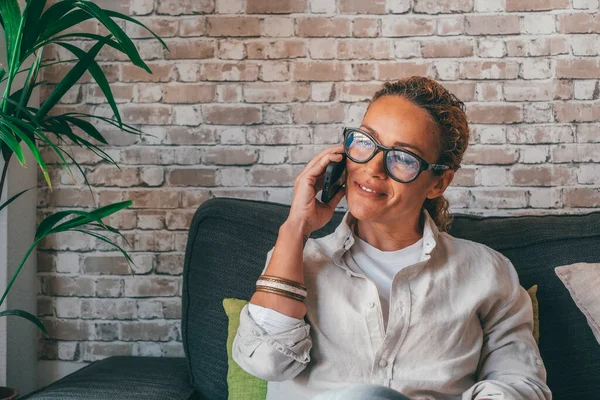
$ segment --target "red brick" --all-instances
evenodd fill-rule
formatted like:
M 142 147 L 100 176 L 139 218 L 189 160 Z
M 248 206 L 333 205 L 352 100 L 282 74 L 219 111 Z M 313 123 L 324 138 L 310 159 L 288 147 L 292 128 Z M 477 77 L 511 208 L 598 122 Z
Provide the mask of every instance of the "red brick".
M 159 274 L 177 275 L 181 275 L 183 271 L 184 260 L 184 256 L 180 254 L 158 254 L 156 260 L 156 273 Z M 183 223 L 181 227 L 188 228 L 191 221 L 192 213 L 182 214 L 187 216 L 188 218 L 187 225 Z
M 529 39 L 517 37 L 515 38 L 506 38 L 507 54 L 510 57 L 519 57 L 542 56 L 565 54 L 569 54 L 569 46 L 566 38 L 562 37 L 542 37 Z
M 225 17 L 221 16 L 213 16 L 211 17 L 207 17 L 207 31 L 210 36 L 246 37 L 251 36 L 260 36 L 260 19 L 256 17 L 236 16 L 229 16 Z
M 215 55 L 216 41 L 203 39 L 186 39 L 184 40 L 178 39 L 176 40 L 169 40 L 167 43 L 170 50 L 164 53 L 166 59 L 200 59 L 213 58 Z
M 133 167 L 122 167 L 118 169 L 111 165 L 99 166 L 86 174 L 89 184 L 95 186 L 120 186 L 122 187 L 135 186 L 140 184 L 140 173 L 139 168 Z
M 166 212 L 165 221 L 167 229 L 172 230 L 185 230 L 187 231 L 190 227 L 191 223 L 195 210 L 185 211 L 187 210 L 178 209 L 178 210 Z
M 520 106 L 503 104 L 472 104 L 472 103 L 467 106 L 467 113 L 470 123 L 501 124 L 519 122 L 522 120 L 521 110 Z
M 498 209 L 512 209 L 525 208 L 527 205 L 527 190 L 523 189 L 474 188 L 470 188 L 470 192 L 472 199 L 471 208 Z
M 519 16 L 515 15 L 470 15 L 466 17 L 466 32 L 470 35 L 491 35 L 516 34 L 520 32 L 520 23 Z
M 441 41 L 421 41 L 421 50 L 422 56 L 426 58 L 431 57 L 437 58 L 452 57 L 467 57 L 473 55 L 473 41 L 466 39 L 449 39 Z
M 131 277 L 124 279 L 124 294 L 128 297 L 148 297 L 171 296 L 175 296 L 178 292 L 178 278 L 150 276 L 137 276 L 135 277 Z
M 298 13 L 307 12 L 308 10 L 307 0 L 246 0 L 246 12 L 250 14 L 259 13 L 257 14 L 270 13 L 276 13 L 280 14 L 291 13 Z
M 564 188 L 564 207 L 591 207 L 595 208 L 600 207 L 600 188 Z
M 156 9 L 157 14 L 177 15 L 205 13 L 212 13 L 215 8 L 215 0 L 159 0 Z
M 351 63 L 350 66 L 351 70 L 350 79 L 356 81 L 371 81 L 375 77 L 376 69 L 376 64 L 372 63 L 364 63 L 359 62 L 355 63 Z
M 509 12 L 520 11 L 542 11 L 556 9 L 562 9 L 569 8 L 569 0 L 506 0 L 505 10 Z
M 219 81 L 252 81 L 257 80 L 259 72 L 259 68 L 257 64 L 244 63 L 240 62 L 232 63 L 219 63 L 207 62 L 202 65 L 202 70 L 200 76 L 200 80 Z
M 433 35 L 435 31 L 435 19 L 431 18 L 427 18 L 404 15 L 398 15 L 391 19 L 382 19 L 382 36 L 387 37 L 419 36 Z
M 296 39 L 281 39 L 274 41 L 261 41 L 247 42 L 246 46 L 249 59 L 288 59 L 302 57 L 306 57 L 306 49 L 303 41 Z
M 387 40 L 382 40 L 376 41 L 371 39 L 363 40 L 350 39 L 348 40 L 340 40 L 338 44 L 337 54 L 337 58 L 341 60 L 346 59 L 372 59 L 377 60 L 394 58 L 394 48 L 393 43 Z
M 357 18 L 353 20 L 352 33 L 354 37 L 378 37 L 380 29 L 379 28 L 379 19 L 375 18 Z
M 310 62 L 300 61 L 295 64 L 294 79 L 298 81 L 340 81 L 346 79 L 346 69 L 345 65 L 339 62 L 321 61 L 323 62 Z
M 216 186 L 216 170 L 209 168 L 178 168 L 167 172 L 167 180 L 171 186 L 194 186 L 199 187 L 208 186 L 206 187 Z
M 463 61 L 459 67 L 459 71 L 460 79 L 517 79 L 519 68 L 518 63 L 510 61 Z
M 551 143 L 574 142 L 574 128 L 566 125 L 549 124 L 551 125 L 515 125 L 507 127 L 507 138 L 509 143 L 525 143 L 538 144 Z
M 575 178 L 574 170 L 571 166 L 555 165 L 525 166 L 517 165 L 510 169 L 510 181 L 511 185 L 520 186 L 564 186 L 574 184 Z
M 588 103 L 581 103 L 555 103 L 555 109 L 556 121 L 561 122 L 594 122 L 600 119 L 600 104 Z
M 207 189 L 195 189 L 191 190 L 189 188 L 182 192 L 182 199 L 181 206 L 184 208 L 191 208 L 195 209 L 211 197 L 210 191 Z
M 582 13 L 578 13 L 574 14 L 557 14 L 558 22 L 558 33 L 600 33 L 600 14 L 596 13 L 592 14 Z
M 173 112 L 171 106 L 158 104 L 129 104 L 126 106 L 122 106 L 120 111 L 121 111 L 123 122 L 130 124 L 134 124 L 165 125 L 170 123 Z
M 385 0 L 373 0 L 369 1 L 359 0 L 339 0 L 339 9 L 341 13 L 348 13 L 353 14 L 357 13 L 362 14 L 385 14 Z
M 574 78 L 579 79 L 600 78 L 600 60 L 594 56 L 593 58 L 573 59 L 556 59 L 556 78 Z
M 563 100 L 571 99 L 573 92 L 573 87 L 571 82 L 566 80 L 560 80 L 549 83 L 543 82 L 512 81 L 504 83 L 504 96 L 507 101 L 540 101 Z
M 239 147 L 225 146 L 227 147 L 211 147 L 204 152 L 203 161 L 205 164 L 228 165 L 251 165 L 256 163 L 258 159 L 258 155 L 257 150 L 255 150 Z
M 244 100 L 248 103 L 284 103 L 301 101 L 305 101 L 309 100 L 311 91 L 310 87 L 308 83 L 287 83 L 249 83 L 244 85 Z
M 296 31 L 298 36 L 303 37 L 347 37 L 351 36 L 352 28 L 352 24 L 351 19 L 330 17 L 304 17 L 296 19 Z
M 504 164 L 504 165 L 517 163 L 518 157 L 518 152 L 515 148 L 507 146 L 493 146 L 469 146 L 464 154 L 463 163 L 468 164 Z
M 294 104 L 293 108 L 294 122 L 300 124 L 320 123 L 343 122 L 345 116 L 343 104 L 329 104 L 325 105 L 319 104 Z
M 552 161 L 560 163 L 564 162 L 567 163 L 600 163 L 600 144 L 594 144 L 590 143 L 582 144 L 578 143 L 576 144 L 563 144 L 556 146 L 552 146 L 551 152 L 552 156 Z
M 199 36 L 205 36 L 207 32 L 206 25 L 206 16 L 196 16 L 192 17 L 179 17 L 179 37 Z
M 167 64 L 151 63 L 147 63 L 153 74 L 150 74 L 143 69 L 132 64 L 127 63 L 122 66 L 122 71 L 121 82 L 167 82 L 173 79 L 173 69 L 174 67 L 172 63 Z
M 452 93 L 464 102 L 474 101 L 475 97 L 476 89 L 476 84 L 473 82 L 455 82 L 457 83 L 449 82 L 444 82 L 443 86 L 451 93 Z
M 348 82 L 342 84 L 342 90 L 340 100 L 347 102 L 353 102 L 366 101 L 370 100 L 376 91 L 380 89 L 382 85 L 379 83 L 364 83 Z
M 256 106 L 236 106 L 214 105 L 203 106 L 203 114 L 207 123 L 228 125 L 249 124 L 259 123 L 262 119 L 261 112 L 261 108 Z
M 146 25 L 149 29 L 162 38 L 171 37 L 175 36 L 178 31 L 178 23 L 177 19 L 170 19 L 162 17 L 159 18 L 155 17 L 137 17 L 136 19 Z M 130 38 L 153 38 L 153 35 L 146 29 L 138 25 L 131 22 L 126 22 L 126 32 Z
M 163 86 L 163 94 L 162 101 L 165 103 L 205 103 L 215 101 L 216 87 L 214 84 L 171 83 Z
M 179 197 L 180 193 L 177 191 L 167 191 L 163 189 L 148 189 L 146 190 L 141 189 L 129 191 L 126 194 L 127 199 L 131 200 L 135 203 L 130 208 L 177 208 L 179 204 Z
M 381 62 L 375 65 L 377 70 L 376 75 L 377 79 L 381 81 L 388 80 L 400 79 L 416 75 L 423 76 L 431 76 L 431 72 L 432 64 L 420 62 Z
M 442 14 L 462 12 L 469 12 L 473 11 L 473 0 L 437 0 L 433 1 L 429 0 L 415 0 L 414 8 L 413 12 L 417 13 L 438 14 Z
M 274 166 L 270 165 L 270 166 L 255 165 L 250 170 L 249 178 L 251 186 L 292 186 L 296 177 L 294 171 L 290 165 Z

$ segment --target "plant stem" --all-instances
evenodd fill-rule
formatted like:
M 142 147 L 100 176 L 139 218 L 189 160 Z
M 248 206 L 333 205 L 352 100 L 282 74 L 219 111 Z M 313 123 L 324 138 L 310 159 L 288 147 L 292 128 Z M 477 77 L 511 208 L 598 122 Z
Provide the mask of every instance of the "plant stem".
M 12 153 L 10 153 L 7 160 L 6 160 L 4 165 L 3 168 L 2 175 L 0 179 L 0 197 L 2 196 L 4 185 L 6 178 L 9 164 Z

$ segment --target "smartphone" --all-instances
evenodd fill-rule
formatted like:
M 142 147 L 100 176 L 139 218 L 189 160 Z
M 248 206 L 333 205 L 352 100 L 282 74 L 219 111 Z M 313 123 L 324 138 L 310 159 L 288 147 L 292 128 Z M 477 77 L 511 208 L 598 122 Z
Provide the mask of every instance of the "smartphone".
M 342 160 L 338 162 L 330 162 L 326 168 L 325 175 L 324 185 L 322 190 L 321 199 L 322 202 L 327 203 L 332 199 L 339 190 L 343 187 L 345 183 L 345 179 L 346 155 L 342 153 Z

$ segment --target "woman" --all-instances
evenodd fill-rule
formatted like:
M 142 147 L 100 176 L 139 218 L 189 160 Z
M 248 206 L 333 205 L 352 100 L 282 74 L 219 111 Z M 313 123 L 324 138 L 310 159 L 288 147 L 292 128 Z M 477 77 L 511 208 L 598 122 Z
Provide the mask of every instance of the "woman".
M 344 130 L 344 145 L 333 146 L 313 158 L 295 181 L 293 198 L 288 219 L 281 225 L 275 246 L 267 255 L 267 264 L 257 284 L 257 290 L 240 315 L 241 322 L 233 346 L 233 358 L 245 371 L 269 381 L 267 399 L 404 399 L 519 399 L 552 399 L 546 383 L 546 372 L 533 336 L 533 315 L 530 297 L 521 286 L 513 264 L 500 253 L 484 245 L 448 235 L 448 205 L 443 193 L 459 168 L 470 137 L 463 103 L 434 80 L 423 77 L 414 77 L 386 84 L 372 99 L 360 127 Z M 330 161 L 341 161 L 346 154 L 346 186 L 326 205 L 314 198 L 322 187 L 325 168 Z M 333 234 L 305 241 L 311 233 L 327 224 L 344 195 L 350 208 Z

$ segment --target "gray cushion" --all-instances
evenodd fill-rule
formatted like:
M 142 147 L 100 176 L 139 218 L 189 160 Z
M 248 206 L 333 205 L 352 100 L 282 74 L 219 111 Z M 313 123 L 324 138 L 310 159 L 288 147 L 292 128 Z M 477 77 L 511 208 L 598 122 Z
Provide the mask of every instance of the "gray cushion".
M 585 318 L 572 301 L 568 292 L 554 273 L 554 267 L 577 262 L 600 262 L 600 211 L 583 215 L 500 217 L 481 217 L 457 214 L 449 234 L 485 244 L 501 252 L 513 262 L 526 289 L 537 283 L 540 308 L 540 350 L 548 371 L 548 383 L 556 399 L 595 398 L 600 391 L 600 349 L 587 325 Z M 239 199 L 215 198 L 204 203 L 197 211 L 193 219 L 187 243 L 184 272 L 182 329 L 184 346 L 188 358 L 193 387 L 200 393 L 210 399 L 223 400 L 227 399 L 227 357 L 225 345 L 227 334 L 227 319 L 222 307 L 222 299 L 228 297 L 249 299 L 254 292 L 256 280 L 264 267 L 266 254 L 275 243 L 279 227 L 287 217 L 290 206 L 267 202 Z M 344 213 L 337 211 L 331 221 L 322 229 L 314 233 L 311 237 L 320 237 L 331 233 L 340 222 Z
M 42 389 L 23 398 L 29 400 L 162 400 L 195 400 L 201 398 L 195 396 L 192 388 L 189 384 L 187 364 L 185 358 L 162 358 L 118 356 L 95 362 L 68 376 Z

